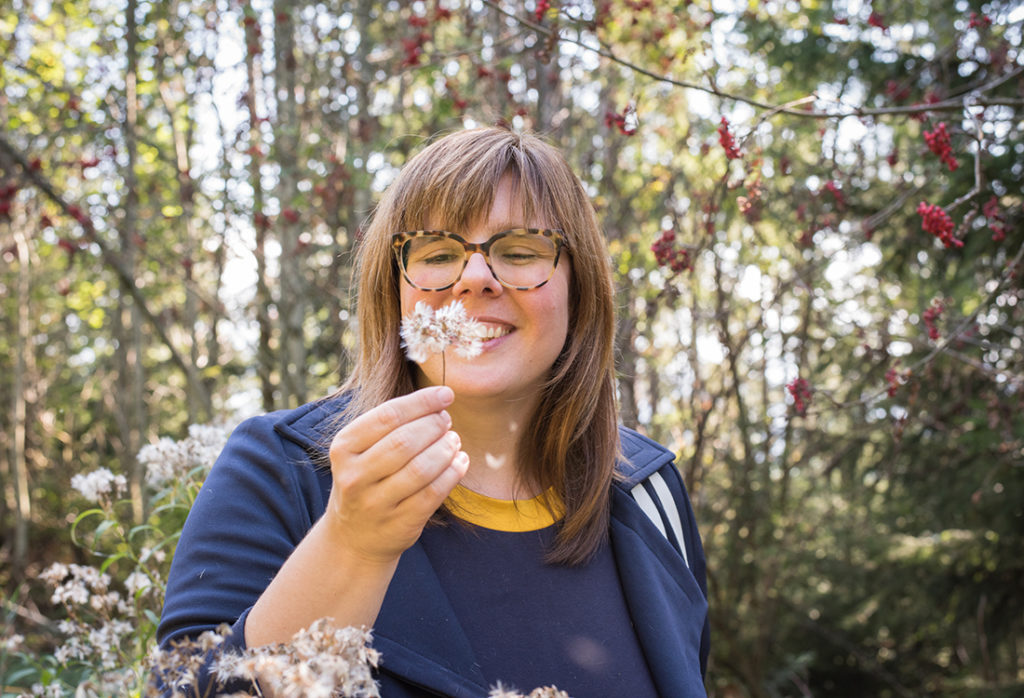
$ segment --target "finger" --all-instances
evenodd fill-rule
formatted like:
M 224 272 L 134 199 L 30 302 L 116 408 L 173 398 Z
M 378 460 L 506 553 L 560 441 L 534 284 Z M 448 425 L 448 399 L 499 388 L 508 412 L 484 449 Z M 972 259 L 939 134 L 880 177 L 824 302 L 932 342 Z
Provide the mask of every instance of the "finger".
M 437 477 L 423 488 L 411 494 L 399 503 L 397 510 L 403 511 L 411 516 L 427 519 L 440 507 L 451 492 L 463 478 L 469 468 L 469 456 L 465 452 L 459 451 L 448 466 L 439 473 Z
M 362 453 L 399 427 L 411 421 L 432 413 L 440 413 L 454 402 L 454 394 L 451 389 L 445 386 L 432 386 L 389 400 L 357 417 L 339 431 L 333 439 L 331 447 L 332 452 L 337 448 L 347 453 Z
M 396 469 L 394 473 L 382 480 L 381 485 L 387 488 L 390 494 L 396 501 L 400 501 L 430 485 L 450 466 L 461 448 L 461 439 L 455 431 L 448 431 L 406 463 L 403 467 Z

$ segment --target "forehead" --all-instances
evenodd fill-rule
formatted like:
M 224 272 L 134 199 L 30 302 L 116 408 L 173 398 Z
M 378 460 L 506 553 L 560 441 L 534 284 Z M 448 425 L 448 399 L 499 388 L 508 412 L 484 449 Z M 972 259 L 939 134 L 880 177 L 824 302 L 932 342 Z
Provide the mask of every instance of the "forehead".
M 543 219 L 535 213 L 531 213 L 523 198 L 519 184 L 512 175 L 505 175 L 495 186 L 489 206 L 483 205 L 474 210 L 455 211 L 446 207 L 431 211 L 425 226 L 432 229 L 443 229 L 463 235 L 488 235 L 512 228 L 521 227 L 549 227 Z

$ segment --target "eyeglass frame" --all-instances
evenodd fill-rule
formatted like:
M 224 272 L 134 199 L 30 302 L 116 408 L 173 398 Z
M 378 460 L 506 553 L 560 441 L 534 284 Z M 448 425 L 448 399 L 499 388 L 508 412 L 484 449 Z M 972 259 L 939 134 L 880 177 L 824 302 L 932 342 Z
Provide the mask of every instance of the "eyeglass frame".
M 541 228 L 513 228 L 496 233 L 483 243 L 470 243 L 457 234 L 444 230 L 431 230 L 427 229 L 392 233 L 392 247 L 398 267 L 406 281 L 415 288 L 424 291 L 444 291 L 458 283 L 472 255 L 476 253 L 482 254 L 492 276 L 503 286 L 512 290 L 532 290 L 544 286 L 553 276 L 559 262 L 562 249 L 568 250 L 568 245 L 563 231 L 559 229 Z M 549 275 L 541 283 L 530 286 L 516 286 L 505 282 L 496 274 L 490 260 L 489 251 L 495 242 L 512 234 L 520 234 L 524 232 L 536 235 L 541 235 L 554 241 L 555 253 Z M 402 248 L 409 240 L 427 235 L 438 236 L 456 241 L 463 246 L 465 253 L 462 269 L 451 283 L 439 288 L 425 288 L 414 283 L 409 276 L 402 259 Z

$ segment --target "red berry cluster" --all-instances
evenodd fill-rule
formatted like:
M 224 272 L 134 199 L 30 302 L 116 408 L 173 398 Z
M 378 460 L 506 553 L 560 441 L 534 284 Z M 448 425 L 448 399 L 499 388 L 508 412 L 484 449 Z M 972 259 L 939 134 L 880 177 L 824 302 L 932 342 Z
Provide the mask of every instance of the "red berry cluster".
M 692 263 L 688 249 L 675 247 L 676 233 L 670 229 L 663 231 L 658 239 L 652 244 L 651 249 L 655 256 L 657 263 L 662 266 L 668 266 L 672 272 L 678 273 L 692 270 Z
M 963 241 L 953 237 L 954 226 L 951 218 L 942 208 L 936 205 L 921 202 L 916 211 L 922 218 L 922 229 L 938 238 L 947 249 L 953 247 L 963 247 Z
M 842 208 L 846 206 L 845 198 L 836 181 L 828 181 L 823 187 L 830 192 L 834 198 L 837 208 Z
M 805 415 L 812 396 L 809 383 L 806 379 L 798 378 L 786 385 L 788 391 L 794 400 L 794 408 L 797 414 L 801 416 Z
M 10 183 L 0 187 L 0 221 L 9 220 L 12 207 L 12 203 L 15 196 L 19 189 L 18 185 L 14 183 Z
M 537 3 L 535 13 L 535 17 L 538 22 L 542 21 L 547 12 L 551 7 L 551 3 L 547 0 L 538 0 Z
M 933 131 L 924 131 L 924 138 L 930 150 L 939 157 L 942 162 L 947 165 L 950 171 L 954 171 L 959 167 L 959 163 L 952 154 L 951 141 L 946 126 L 945 122 L 940 122 Z
M 91 233 L 93 228 L 92 222 L 88 215 L 77 205 L 72 204 L 67 207 L 67 211 L 83 228 L 87 233 Z
M 627 124 L 627 119 L 636 114 L 635 105 L 630 104 L 625 107 L 621 113 L 610 111 L 606 112 L 605 119 L 605 125 L 609 128 L 615 127 L 622 135 L 631 136 L 636 133 L 635 118 L 631 123 Z
M 425 32 L 421 31 L 412 38 L 403 38 L 401 41 L 404 55 L 400 67 L 404 68 L 416 66 L 420 64 L 422 56 L 424 44 L 430 39 L 430 35 Z
M 246 31 L 247 51 L 252 55 L 258 55 L 262 52 L 261 39 L 261 29 L 255 15 L 251 14 L 246 14 L 243 18 L 243 24 Z
M 456 110 L 463 111 L 468 107 L 468 100 L 462 97 L 454 82 L 446 78 L 444 85 L 450 96 L 452 103 Z
M 895 80 L 887 80 L 885 88 L 885 94 L 895 102 L 900 103 L 909 98 L 911 91 L 910 87 Z
M 894 397 L 900 388 L 906 381 L 910 374 L 909 370 L 902 374 L 893 366 L 888 369 L 885 375 L 885 379 L 887 383 L 887 396 Z
M 940 317 L 945 308 L 943 302 L 938 299 L 933 299 L 931 305 L 923 312 L 922 317 L 924 323 L 927 329 L 929 338 L 935 341 L 941 337 L 935 323 Z
M 988 15 L 980 15 L 976 12 L 971 12 L 970 15 L 969 28 L 986 28 L 992 25 L 992 21 Z
M 888 31 L 888 25 L 885 24 L 884 19 L 881 14 L 873 10 L 870 14 L 867 21 L 868 25 L 882 29 L 884 31 Z
M 1007 232 L 1005 216 L 999 204 L 997 197 L 993 196 L 982 207 L 983 214 L 987 220 L 989 227 L 993 232 L 992 240 L 998 242 L 1002 241 L 1006 238 Z
M 727 118 L 723 116 L 717 131 L 719 135 L 719 142 L 726 152 L 727 159 L 731 160 L 741 158 L 742 156 L 729 129 L 730 124 Z

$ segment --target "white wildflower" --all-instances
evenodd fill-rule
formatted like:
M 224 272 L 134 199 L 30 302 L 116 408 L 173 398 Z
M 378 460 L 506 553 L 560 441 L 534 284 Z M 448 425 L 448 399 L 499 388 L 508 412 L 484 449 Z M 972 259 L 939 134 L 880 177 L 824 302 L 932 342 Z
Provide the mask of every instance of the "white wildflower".
M 40 578 L 50 586 L 55 588 L 69 573 L 69 569 L 65 563 L 55 562 L 40 574 Z
M 70 606 L 83 606 L 89 603 L 96 610 L 115 607 L 118 600 L 107 598 L 110 581 L 109 575 L 100 572 L 93 567 L 74 564 L 67 566 L 56 563 L 41 575 L 55 589 L 51 599 L 52 603 Z M 92 593 L 100 597 L 98 601 L 91 601 Z
M 400 333 L 408 358 L 418 364 L 427 360 L 432 353 L 442 353 L 451 345 L 460 356 L 470 359 L 481 354 L 485 329 L 484 325 L 468 315 L 461 301 L 457 300 L 434 311 L 426 302 L 419 301 L 410 315 L 402 320 Z
M 136 458 L 147 470 L 146 480 L 149 484 L 157 487 L 176 478 L 183 477 L 196 468 L 210 469 L 227 440 L 228 430 L 219 426 L 205 425 L 189 425 L 189 436 L 179 441 L 164 437 L 154 444 L 149 444 L 141 448 Z
M 89 604 L 92 609 L 100 613 L 108 613 L 120 607 L 122 599 L 120 593 L 112 590 L 102 594 L 94 594 L 89 600 Z
M 140 592 L 152 588 L 152 581 L 146 573 L 136 570 L 131 573 L 124 581 L 125 587 L 129 594 L 134 597 Z
M 146 562 L 151 558 L 158 563 L 162 563 L 166 558 L 166 552 L 162 549 L 155 549 L 145 546 L 140 550 L 139 561 L 142 562 Z
M 81 494 L 84 498 L 93 503 L 100 503 L 107 500 L 110 496 L 117 497 L 124 493 L 127 487 L 127 481 L 123 475 L 114 475 L 109 469 L 100 468 L 88 474 L 78 474 L 72 477 L 71 486 Z
M 19 634 L 13 634 L 8 637 L 0 641 L 0 651 L 7 652 L 14 652 L 20 650 L 24 642 L 24 636 Z

